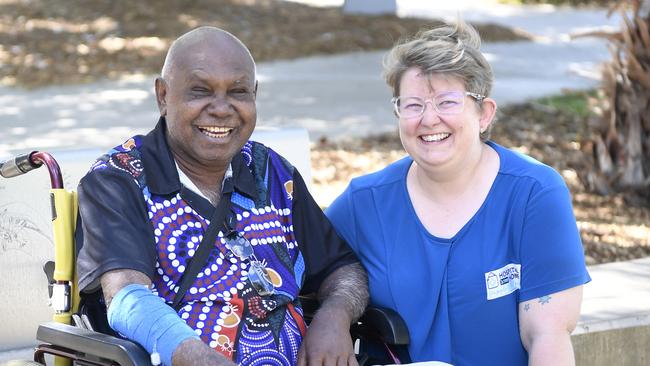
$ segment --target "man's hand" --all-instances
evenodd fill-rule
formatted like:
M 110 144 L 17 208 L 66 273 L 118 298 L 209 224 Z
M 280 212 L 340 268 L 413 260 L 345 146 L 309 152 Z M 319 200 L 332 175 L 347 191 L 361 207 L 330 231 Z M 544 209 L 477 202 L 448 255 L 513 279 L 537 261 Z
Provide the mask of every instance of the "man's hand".
M 333 299 L 322 306 L 315 315 L 304 338 L 298 354 L 298 366 L 358 366 L 355 356 L 352 342 L 349 331 L 351 320 L 349 316 L 345 311 L 341 311 L 341 307 L 337 305 L 335 300 Z
M 173 366 L 193 366 L 200 365 L 223 366 L 235 366 L 237 365 L 203 343 L 200 339 L 192 338 L 186 340 L 180 344 L 174 353 L 172 360 Z
M 322 283 L 317 294 L 321 305 L 310 324 L 298 354 L 298 366 L 358 366 L 355 356 L 349 331 L 351 323 L 361 316 L 367 304 L 368 296 L 367 276 L 365 270 L 357 263 L 343 266 L 331 273 Z

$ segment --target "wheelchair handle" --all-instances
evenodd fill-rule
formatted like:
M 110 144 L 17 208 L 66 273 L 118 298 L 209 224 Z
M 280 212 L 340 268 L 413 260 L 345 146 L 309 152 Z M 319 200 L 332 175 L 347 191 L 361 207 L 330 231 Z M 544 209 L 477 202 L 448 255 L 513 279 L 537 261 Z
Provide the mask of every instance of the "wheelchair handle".
M 41 166 L 44 164 L 47 166 L 51 182 L 51 187 L 55 189 L 59 188 L 63 188 L 63 181 L 59 165 L 53 157 L 49 153 L 37 151 L 33 151 L 29 153 L 18 155 L 3 162 L 0 162 L 0 177 L 9 178 L 24 174 Z

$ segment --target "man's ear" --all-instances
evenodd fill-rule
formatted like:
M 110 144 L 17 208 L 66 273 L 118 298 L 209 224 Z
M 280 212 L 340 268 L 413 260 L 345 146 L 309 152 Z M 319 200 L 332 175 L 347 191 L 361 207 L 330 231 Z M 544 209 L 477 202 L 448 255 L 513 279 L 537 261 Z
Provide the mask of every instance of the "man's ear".
M 156 98 L 161 118 L 162 117 L 166 116 L 167 112 L 166 100 L 167 86 L 166 81 L 161 77 L 155 78 L 155 88 Z
M 258 89 L 258 82 L 256 79 L 254 89 L 254 96 L 256 97 Z
M 482 105 L 481 114 L 479 122 L 480 126 L 480 131 L 482 132 L 488 129 L 494 118 L 497 110 L 497 106 L 496 101 L 491 98 L 487 97 L 482 101 Z

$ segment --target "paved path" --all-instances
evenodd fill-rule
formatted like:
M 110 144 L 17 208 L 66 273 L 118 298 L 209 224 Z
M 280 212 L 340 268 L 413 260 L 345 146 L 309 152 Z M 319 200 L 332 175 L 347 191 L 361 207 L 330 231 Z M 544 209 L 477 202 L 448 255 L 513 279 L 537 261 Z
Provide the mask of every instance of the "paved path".
M 334 138 L 392 131 L 395 127 L 390 104 L 390 91 L 381 79 L 381 61 L 385 51 L 308 58 L 259 64 L 260 83 L 258 101 L 259 124 L 269 126 L 303 127 L 308 130 L 312 139 L 324 136 Z M 157 110 L 153 90 L 153 75 L 117 81 L 107 81 L 84 85 L 50 87 L 29 91 L 0 87 L 0 155 L 32 148 L 108 147 L 135 132 L 143 132 L 150 129 L 156 121 Z M 484 45 L 484 52 L 492 64 L 496 77 L 493 97 L 502 104 L 522 101 L 534 97 L 558 93 L 563 89 L 586 89 L 598 84 L 594 78 L 581 77 L 578 73 L 593 74 L 598 61 L 607 57 L 604 45 L 591 39 L 576 43 L 552 43 L 530 44 L 494 43 Z
M 629 261 L 590 266 L 589 270 L 592 280 L 585 288 L 580 321 L 575 333 L 595 332 L 609 329 L 643 325 L 650 326 L 650 257 Z

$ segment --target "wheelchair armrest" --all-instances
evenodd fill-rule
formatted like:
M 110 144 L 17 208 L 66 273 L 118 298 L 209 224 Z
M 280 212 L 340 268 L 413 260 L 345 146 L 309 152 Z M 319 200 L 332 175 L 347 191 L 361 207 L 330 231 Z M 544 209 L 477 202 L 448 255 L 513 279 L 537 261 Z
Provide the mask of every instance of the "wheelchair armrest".
M 353 336 L 359 336 L 391 345 L 408 345 L 410 341 L 408 329 L 405 323 L 398 313 L 390 309 L 371 305 L 369 305 L 357 323 L 351 326 L 351 332 Z M 305 319 L 309 322 L 313 317 L 319 306 L 319 302 L 313 294 L 309 295 L 301 295 L 299 298 L 302 306 Z
M 37 332 L 37 340 L 47 343 L 54 346 L 61 347 L 78 352 L 117 362 L 120 366 L 136 366 L 151 365 L 150 356 L 144 349 L 135 343 L 115 337 L 81 328 L 54 322 L 48 322 L 39 325 Z
M 409 345 L 410 339 L 408 329 L 405 323 L 398 313 L 390 309 L 371 305 L 368 306 L 356 325 L 353 325 L 353 330 L 365 337 L 383 342 L 390 345 Z

